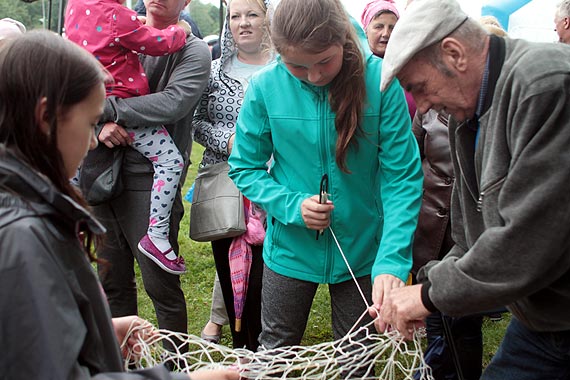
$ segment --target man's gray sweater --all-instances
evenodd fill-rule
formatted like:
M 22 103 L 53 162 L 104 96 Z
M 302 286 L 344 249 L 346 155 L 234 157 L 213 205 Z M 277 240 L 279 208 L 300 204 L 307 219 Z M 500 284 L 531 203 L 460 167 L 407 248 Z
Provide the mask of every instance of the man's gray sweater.
M 477 121 L 460 124 L 450 122 L 449 131 L 456 181 L 452 202 L 452 229 L 456 245 L 441 262 L 431 262 L 422 270 L 420 276 L 428 279 L 429 299 L 441 312 L 453 316 L 472 314 L 506 305 L 517 318 L 529 328 L 536 331 L 555 331 L 570 330 L 570 47 L 556 44 L 539 44 L 516 40 L 492 38 L 490 52 L 490 89 L 486 101 L 486 109 Z

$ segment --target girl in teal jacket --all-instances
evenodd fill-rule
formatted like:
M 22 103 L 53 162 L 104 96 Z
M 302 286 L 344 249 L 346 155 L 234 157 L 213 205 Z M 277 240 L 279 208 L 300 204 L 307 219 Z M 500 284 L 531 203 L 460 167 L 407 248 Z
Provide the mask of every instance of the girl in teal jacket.
M 378 89 L 382 62 L 368 50 L 361 30 L 356 31 L 339 0 L 282 0 L 275 11 L 271 26 L 272 40 L 280 56 L 275 64 L 270 65 L 251 79 L 238 119 L 234 146 L 230 159 L 230 176 L 244 195 L 267 211 L 268 223 L 263 255 L 265 263 L 262 296 L 262 331 L 259 343 L 267 348 L 299 344 L 305 328 L 313 297 L 319 282 L 328 284 L 331 295 L 333 330 L 336 339 L 346 335 L 367 308 L 357 288 L 379 308 L 385 291 L 404 285 L 411 268 L 411 247 L 421 200 L 422 175 L 417 144 L 411 132 L 410 120 L 402 88 L 396 82 L 382 94 Z M 320 181 L 327 174 L 329 201 L 323 205 L 319 201 Z M 332 230 L 358 282 L 357 287 L 335 241 Z M 266 163 L 273 157 L 269 173 Z M 325 232 L 316 239 L 319 229 Z

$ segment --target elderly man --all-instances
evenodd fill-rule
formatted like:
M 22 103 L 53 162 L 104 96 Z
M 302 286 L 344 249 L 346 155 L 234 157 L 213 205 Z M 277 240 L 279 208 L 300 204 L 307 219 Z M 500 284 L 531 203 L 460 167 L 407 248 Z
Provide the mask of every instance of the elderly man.
M 559 42 L 567 44 L 570 44 L 570 0 L 564 0 L 557 4 L 557 7 L 554 20 L 555 26 L 555 30 L 559 37 Z
M 419 273 L 420 284 L 394 289 L 377 307 L 381 313 L 376 327 L 381 330 L 391 324 L 409 339 L 415 327 L 431 312 L 438 311 L 451 316 L 464 316 L 507 305 L 513 316 L 501 346 L 481 379 L 509 380 L 570 379 L 570 106 L 570 48 L 554 44 L 539 44 L 490 36 L 462 11 L 455 0 L 423 0 L 413 2 L 394 29 L 384 60 L 381 85 L 384 90 L 395 76 L 414 97 L 419 111 L 425 113 L 429 108 L 450 113 L 449 134 L 456 181 L 452 198 L 452 228 L 455 245 L 441 261 L 428 263 Z
M 137 292 L 134 270 L 134 260 L 138 261 L 145 289 L 154 304 L 159 328 L 185 333 L 187 329 L 187 311 L 184 295 L 181 288 L 179 276 L 165 272 L 139 251 L 136 245 L 148 227 L 150 198 L 153 176 L 153 170 L 149 161 L 133 149 L 127 149 L 122 163 L 122 175 L 123 191 L 115 198 L 94 207 L 94 212 L 107 228 L 107 234 L 102 246 L 98 250 L 98 257 L 107 262 L 99 267 L 99 274 L 114 317 L 137 314 Z M 187 38 L 185 46 L 175 54 L 160 57 L 142 56 L 141 60 L 147 76 L 151 94 L 143 96 L 122 99 L 113 97 L 107 99 L 102 122 L 107 122 L 98 135 L 100 145 L 113 146 L 130 144 L 129 135 L 122 126 L 135 126 L 165 125 L 180 152 L 188 152 L 191 142 L 191 123 L 194 111 L 208 80 L 211 60 L 209 50 L 205 42 L 192 35 Z M 144 0 L 148 11 L 146 24 L 158 28 L 164 28 L 176 23 L 181 12 L 191 0 Z M 178 188 L 170 222 L 170 237 L 172 246 L 178 252 L 177 236 L 183 209 L 180 192 Z

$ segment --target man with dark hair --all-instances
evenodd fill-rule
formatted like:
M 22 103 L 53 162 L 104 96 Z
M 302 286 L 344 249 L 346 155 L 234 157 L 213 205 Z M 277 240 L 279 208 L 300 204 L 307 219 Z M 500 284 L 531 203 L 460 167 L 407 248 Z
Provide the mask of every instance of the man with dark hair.
M 451 204 L 452 233 L 455 244 L 441 261 L 431 261 L 418 272 L 419 285 L 392 289 L 385 299 L 375 307 L 381 311 L 376 327 L 381 331 L 391 324 L 409 339 L 414 329 L 431 312 L 438 311 L 451 316 L 462 316 L 494 309 L 506 305 L 513 315 L 500 348 L 482 376 L 484 380 L 543 380 L 570 379 L 570 192 L 570 49 L 564 46 L 500 38 L 489 34 L 463 12 L 455 0 L 421 0 L 411 4 L 394 29 L 383 62 L 382 89 L 386 88 L 395 76 L 414 97 L 419 111 L 425 113 L 429 108 L 450 113 L 449 134 L 452 160 L 456 177 Z
M 198 38 L 203 39 L 203 37 L 198 26 L 195 21 L 191 17 L 189 12 L 185 8 L 180 14 L 180 19 L 186 21 L 190 25 L 192 29 L 192 33 Z M 146 8 L 143 0 L 138 0 L 134 7 L 134 11 L 135 10 L 139 16 L 146 16 Z

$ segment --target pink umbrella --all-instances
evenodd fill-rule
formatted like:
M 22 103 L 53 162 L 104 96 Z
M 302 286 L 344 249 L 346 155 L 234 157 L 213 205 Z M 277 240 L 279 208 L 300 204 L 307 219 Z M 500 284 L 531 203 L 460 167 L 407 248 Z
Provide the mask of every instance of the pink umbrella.
M 234 238 L 229 249 L 229 263 L 234 302 L 235 322 L 235 331 L 241 331 L 241 320 L 245 303 L 252 259 L 252 254 L 251 245 L 262 245 L 265 235 L 265 230 L 263 226 L 264 212 L 252 205 L 251 202 L 244 197 L 244 203 L 247 229 L 244 234 Z

